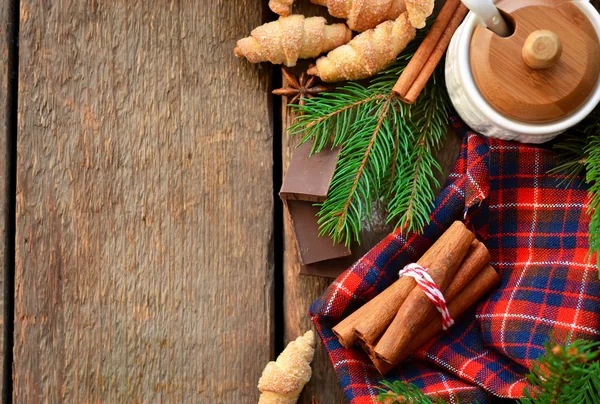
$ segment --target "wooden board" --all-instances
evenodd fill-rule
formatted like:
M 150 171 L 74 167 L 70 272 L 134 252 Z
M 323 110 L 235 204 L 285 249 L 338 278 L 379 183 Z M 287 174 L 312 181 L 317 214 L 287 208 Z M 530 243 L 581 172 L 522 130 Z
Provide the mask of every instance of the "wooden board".
M 307 329 L 314 328 L 307 314 L 310 306 L 326 289 L 330 285 L 331 279 L 303 276 L 299 275 L 301 265 L 290 221 L 286 214 L 284 218 L 284 291 L 285 339 L 286 343 L 300 335 Z M 343 392 L 339 385 L 335 372 L 324 348 L 319 340 L 313 363 L 313 376 L 303 392 L 299 403 L 310 404 L 313 396 L 321 404 L 346 402 Z M 394 229 L 390 226 L 385 224 L 385 216 L 376 212 L 372 223 L 361 232 L 361 246 L 353 252 L 356 257 L 362 256 Z M 437 159 L 444 169 L 444 173 L 439 175 L 440 182 L 443 183 L 454 163 L 460 147 L 460 140 L 455 134 L 450 133 Z M 282 142 L 283 164 L 284 174 L 297 141 L 289 138 L 285 132 L 287 127 L 293 122 L 293 115 L 286 107 L 286 101 L 282 100 L 283 129 Z M 294 11 L 308 16 L 317 15 L 325 16 L 330 23 L 336 20 L 327 15 L 326 8 L 313 5 L 307 2 L 301 2 L 295 6 Z M 298 74 L 306 69 L 309 63 L 303 62 L 293 71 Z
M 272 140 L 269 91 L 271 69 L 237 60 L 232 53 L 236 39 L 245 36 L 264 19 L 264 10 L 241 0 L 196 3 L 131 1 L 43 2 L 24 0 L 21 4 L 16 270 L 14 402 L 256 402 L 259 394 L 255 387 L 264 365 L 273 356 L 272 293 Z
M 7 108 L 9 68 L 9 48 L 12 38 L 10 38 L 10 18 L 9 1 L 4 1 L 0 3 L 0 113 L 0 212 L 0 290 L 2 294 L 0 297 L 0 364 L 4 362 L 4 334 L 6 325 L 4 319 L 5 268 L 4 268 L 6 253 L 5 245 L 6 235 L 6 220 L 8 197 L 6 190 L 8 172 L 7 161 L 7 151 L 8 126 L 9 112 Z M 0 398 L 3 397 L 4 389 L 4 367 L 0 365 Z

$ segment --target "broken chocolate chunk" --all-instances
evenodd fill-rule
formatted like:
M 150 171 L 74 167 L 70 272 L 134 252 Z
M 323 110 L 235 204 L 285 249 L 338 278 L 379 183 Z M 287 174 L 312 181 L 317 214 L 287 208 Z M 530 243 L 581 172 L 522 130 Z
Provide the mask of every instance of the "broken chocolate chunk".
M 311 156 L 311 152 L 313 145 L 312 141 L 300 145 L 294 152 L 291 160 L 279 194 L 281 199 L 292 200 L 297 200 L 317 202 L 322 202 L 326 199 L 340 150 L 340 146 L 333 149 L 325 148 L 320 152 Z
M 301 265 L 299 273 L 302 275 L 311 276 L 315 276 L 335 279 L 354 264 L 357 258 L 351 256 L 318 262 L 306 265 Z
M 342 244 L 334 244 L 332 239 L 327 236 L 319 237 L 319 228 L 317 214 L 320 207 L 313 206 L 313 202 L 290 200 L 285 201 L 290 217 L 302 263 L 308 265 L 322 261 L 326 261 L 351 255 L 351 251 Z

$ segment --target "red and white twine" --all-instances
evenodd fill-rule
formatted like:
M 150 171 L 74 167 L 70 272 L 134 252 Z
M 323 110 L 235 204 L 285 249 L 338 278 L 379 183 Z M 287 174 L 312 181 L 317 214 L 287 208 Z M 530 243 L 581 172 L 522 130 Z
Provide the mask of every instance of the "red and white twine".
M 407 265 L 399 272 L 399 277 L 408 276 L 414 278 L 421 289 L 440 313 L 442 317 L 442 326 L 445 331 L 455 323 L 450 314 L 443 294 L 438 286 L 427 272 L 427 269 L 415 263 L 411 264 Z

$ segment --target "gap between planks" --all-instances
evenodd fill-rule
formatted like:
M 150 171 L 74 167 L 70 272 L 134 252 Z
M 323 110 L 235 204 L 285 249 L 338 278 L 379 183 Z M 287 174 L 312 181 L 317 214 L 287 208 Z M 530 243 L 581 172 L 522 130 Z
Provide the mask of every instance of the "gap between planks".
M 5 112 L 6 125 L 5 142 L 5 161 L 4 242 L 4 254 L 3 261 L 4 265 L 3 330 L 2 403 L 12 403 L 13 334 L 14 330 L 14 300 L 15 292 L 14 288 L 15 272 L 15 230 L 16 178 L 18 115 L 18 70 L 19 66 L 18 45 L 20 14 L 20 0 L 8 0 L 5 5 L 7 11 L 5 15 L 0 14 L 6 21 L 1 22 L 7 24 L 6 37 L 4 38 L 7 49 L 6 107 Z

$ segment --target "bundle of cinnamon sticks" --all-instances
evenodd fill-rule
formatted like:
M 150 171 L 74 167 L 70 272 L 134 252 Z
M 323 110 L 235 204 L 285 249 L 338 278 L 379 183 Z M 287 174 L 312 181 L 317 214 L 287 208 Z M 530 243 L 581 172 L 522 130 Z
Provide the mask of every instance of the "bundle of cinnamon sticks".
M 406 103 L 413 104 L 424 88 L 444 54 L 449 45 L 451 38 L 467 14 L 468 10 L 459 0 L 447 0 L 427 35 L 403 72 L 393 89 L 393 94 Z
M 426 342 L 443 328 L 441 315 L 412 277 L 403 276 L 377 296 L 339 323 L 333 330 L 342 345 L 348 348 L 357 342 L 363 348 L 381 374 L 385 374 Z M 475 235 L 462 223 L 457 221 L 443 234 L 417 262 L 420 267 L 427 268 L 427 272 L 443 294 L 452 319 L 458 317 L 473 305 L 495 285 L 500 279 L 493 267 L 489 265 L 490 255 L 484 244 L 475 239 Z

